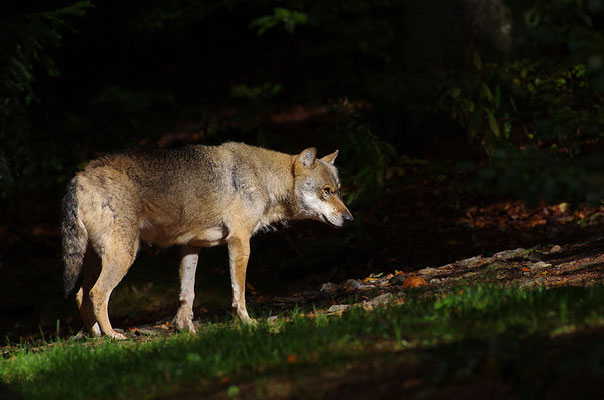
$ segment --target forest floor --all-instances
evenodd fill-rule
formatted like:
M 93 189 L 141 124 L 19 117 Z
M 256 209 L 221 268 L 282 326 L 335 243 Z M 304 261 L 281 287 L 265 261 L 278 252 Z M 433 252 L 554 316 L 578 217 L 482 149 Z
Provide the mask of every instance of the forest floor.
M 141 397 L 141 391 L 125 392 L 126 398 L 179 399 L 207 398 L 216 399 L 305 399 L 343 397 L 350 399 L 429 398 L 480 399 L 486 396 L 504 399 L 532 397 L 563 398 L 600 398 L 604 391 L 601 379 L 604 331 L 600 291 L 596 291 L 597 300 L 585 288 L 600 287 L 604 279 L 604 238 L 597 238 L 590 241 L 559 245 L 542 245 L 501 251 L 490 255 L 479 255 L 440 266 L 428 267 L 411 272 L 399 271 L 373 273 L 368 276 L 324 283 L 317 290 L 283 291 L 273 296 L 263 296 L 252 287 L 249 305 L 259 320 L 266 320 L 269 326 L 293 323 L 292 319 L 339 319 L 356 310 L 371 313 L 393 307 L 405 306 L 410 313 L 414 299 L 432 299 L 486 291 L 484 309 L 479 295 L 469 306 L 473 311 L 460 312 L 461 317 L 455 317 L 457 306 L 442 314 L 443 321 L 452 318 L 453 326 L 419 318 L 420 327 L 402 324 L 404 339 L 385 338 L 373 333 L 352 333 L 347 340 L 351 347 L 342 354 L 339 345 L 321 355 L 317 365 L 308 364 L 307 356 L 296 350 L 284 357 L 287 366 L 266 369 L 261 363 L 247 371 L 224 375 L 209 380 L 201 373 L 202 385 L 173 382 L 169 386 L 153 385 L 150 394 L 159 389 L 159 394 Z M 126 350 L 134 353 L 136 344 L 154 343 L 177 337 L 168 317 L 151 322 L 149 313 L 141 319 L 120 320 L 130 343 Z M 42 355 L 56 347 L 51 335 L 33 334 L 16 346 L 1 346 L 0 350 L 6 358 L 15 359 L 19 351 Z M 197 307 L 196 326 L 202 337 L 213 325 L 225 329 L 236 329 L 230 321 L 222 322 L 229 308 L 208 309 Z M 509 288 L 511 297 L 517 289 L 522 302 L 510 314 L 505 301 L 489 305 L 489 291 L 497 292 L 498 288 Z M 587 323 L 574 315 L 573 306 L 583 302 L 582 296 L 601 306 L 581 311 L 587 315 Z M 89 342 L 80 334 L 69 339 L 70 346 L 99 346 L 99 358 L 105 342 Z M 569 286 L 577 289 L 569 303 L 563 302 L 546 310 L 548 299 L 567 296 Z M 522 318 L 535 314 L 534 328 L 523 328 Z M 104 372 L 99 379 L 116 390 L 111 373 Z M 89 356 L 91 372 L 104 363 Z M 545 303 L 535 302 L 534 290 L 544 294 Z M 181 362 L 191 362 L 195 350 L 190 350 Z M 332 351 L 335 357 L 328 362 L 324 359 Z M 215 351 L 225 351 L 219 344 Z M 48 382 L 35 380 L 41 386 Z
M 383 196 L 374 203 L 351 209 L 357 221 L 355 226 L 336 231 L 315 222 L 306 222 L 253 238 L 247 289 L 248 308 L 258 318 L 279 319 L 296 309 L 304 315 L 340 315 L 354 309 L 371 310 L 385 305 L 402 303 L 408 291 L 430 294 L 455 292 L 472 285 L 554 290 L 560 287 L 587 287 L 604 283 L 604 206 L 581 205 L 573 208 L 565 203 L 529 207 L 519 200 L 472 195 L 456 189 L 460 177 L 453 174 L 450 162 L 439 157 L 448 144 L 442 142 L 437 150 L 428 152 L 421 162 L 403 157 L 390 167 Z M 73 301 L 62 299 L 59 226 L 60 192 L 51 190 L 32 194 L 0 210 L 0 338 L 8 340 L 2 351 L 5 355 L 17 342 L 42 347 L 48 338 L 74 336 L 82 327 Z M 403 392 L 426 398 L 482 398 L 485 392 L 496 398 L 509 398 L 505 383 L 485 375 L 423 392 L 422 377 L 413 371 L 416 366 L 429 370 L 438 350 L 424 362 L 402 363 L 379 351 L 369 358 L 347 362 L 332 370 L 318 369 L 294 376 L 276 374 L 262 381 L 238 381 L 237 398 L 253 398 L 262 390 L 266 398 L 313 398 L 304 388 L 320 385 L 325 397 L 366 398 L 390 398 Z M 113 324 L 137 342 L 173 335 L 170 320 L 178 305 L 177 251 L 144 247 L 132 269 L 112 297 L 110 309 Z M 218 249 L 203 250 L 196 284 L 195 321 L 202 326 L 230 316 L 230 295 L 226 251 Z M 575 343 L 603 343 L 604 332 L 599 328 L 548 339 L 543 355 L 537 356 L 541 363 L 558 359 L 561 353 L 575 351 Z M 542 390 L 552 399 L 583 392 L 588 397 L 601 388 L 601 382 L 574 377 L 560 381 L 569 387 L 562 391 Z M 233 398 L 230 384 L 218 385 L 212 398 Z M 539 346 L 519 333 L 519 352 Z M 179 388 L 175 395 L 161 398 L 193 398 L 200 393 Z M 549 373 L 540 363 L 536 379 L 548 381 Z M 467 345 L 463 351 L 482 354 L 484 349 Z M 265 390 L 281 387 L 273 396 Z
M 493 287 L 516 287 L 531 290 L 597 286 L 604 282 L 604 239 L 602 235 L 603 207 L 582 206 L 571 210 L 566 203 L 529 208 L 517 200 L 488 201 L 469 198 L 476 204 L 461 209 L 436 205 L 448 189 L 433 182 L 441 178 L 425 178 L 415 185 L 395 186 L 386 192 L 381 205 L 393 210 L 386 215 L 360 210 L 363 226 L 379 244 L 360 252 L 352 235 L 346 270 L 336 264 L 321 269 L 318 264 L 298 265 L 296 273 L 264 267 L 250 272 L 247 289 L 248 307 L 257 318 L 277 322 L 295 311 L 311 319 L 323 314 L 335 318 L 358 308 L 367 311 L 404 303 L 409 293 L 423 293 L 429 296 L 451 293 L 478 285 Z M 536 395 L 553 399 L 573 397 L 596 398 L 604 393 L 599 373 L 602 363 L 589 357 L 602 354 L 603 326 L 565 325 L 554 335 L 529 335 L 519 331 L 516 337 L 440 344 L 407 350 L 392 349 L 392 344 L 371 344 L 377 348 L 360 356 L 341 359 L 330 366 L 312 367 L 245 377 L 223 377 L 201 391 L 186 385 L 152 398 L 160 399 L 205 397 L 216 399 L 295 399 L 343 397 L 353 399 L 400 397 L 470 399 L 489 397 L 505 399 Z M 0 347 L 3 354 L 12 355 L 17 342 L 36 352 L 45 350 L 47 341 L 57 334 L 65 339 L 77 333 L 80 322 L 72 302 L 63 300 L 60 293 L 60 267 L 58 261 L 58 233 L 47 214 L 28 214 L 36 223 L 20 226 L 8 214 L 0 231 L 13 247 L 4 247 L 3 267 L 3 288 L 2 321 L 5 332 L 10 332 L 12 345 Z M 139 256 L 141 267 L 135 267 L 113 296 L 111 314 L 114 326 L 121 328 L 132 341 L 143 343 L 175 335 L 170 320 L 177 305 L 177 254 L 145 248 Z M 195 321 L 200 328 L 224 321 L 229 314 L 230 287 L 225 266 L 203 271 L 196 288 Z M 287 241 L 271 243 L 281 236 L 304 239 L 290 251 L 307 253 L 303 244 L 327 238 L 333 231 L 308 224 L 294 229 L 293 233 L 281 230 L 259 240 L 259 252 L 281 255 L 273 246 L 289 246 Z M 213 251 L 208 259 L 213 262 L 227 257 L 223 251 Z M 521 370 L 525 361 L 531 368 L 522 377 L 507 368 Z M 457 368 L 470 371 L 460 379 L 450 377 Z M 490 361 L 499 367 L 489 373 Z M 447 371 L 442 379 L 439 367 Z M 20 259 L 21 265 L 8 263 Z M 467 366 L 478 361 L 480 367 Z

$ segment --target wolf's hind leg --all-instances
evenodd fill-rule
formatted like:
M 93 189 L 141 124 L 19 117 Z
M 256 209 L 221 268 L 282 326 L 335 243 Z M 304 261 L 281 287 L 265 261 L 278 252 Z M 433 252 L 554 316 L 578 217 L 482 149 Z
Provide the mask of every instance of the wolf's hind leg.
M 181 249 L 180 277 L 181 286 L 180 291 L 180 306 L 172 322 L 178 330 L 196 333 L 196 329 L 193 323 L 193 309 L 195 276 L 198 260 L 199 247 L 183 246 Z
M 125 275 L 132 264 L 134 260 L 138 246 L 138 238 L 134 235 L 134 239 L 130 238 L 122 232 L 115 234 L 106 241 L 105 246 L 105 251 L 102 257 L 102 268 L 99 276 L 96 282 L 90 291 L 90 298 L 92 303 L 94 314 L 98 322 L 101 332 L 105 335 L 117 339 L 127 339 L 124 335 L 114 331 L 110 323 L 108 315 L 108 304 L 110 296 L 113 290 L 119 283 Z
M 78 291 L 76 295 L 76 302 L 77 302 L 81 317 L 88 332 L 94 337 L 100 337 L 101 333 L 100 328 L 95 316 L 90 299 L 89 295 L 84 295 L 84 289 L 82 285 Z
M 256 322 L 249 317 L 246 307 L 245 292 L 246 271 L 250 253 L 250 247 L 249 236 L 245 237 L 233 235 L 232 234 L 227 238 L 228 244 L 231 281 L 233 294 L 232 306 L 241 320 L 246 323 L 252 324 Z
M 100 259 L 93 250 L 89 249 L 86 253 L 83 269 L 83 281 L 81 286 L 76 295 L 76 300 L 81 316 L 86 328 L 92 336 L 98 337 L 101 336 L 101 331 L 95 315 L 89 293 L 100 273 L 101 269 L 101 261 Z

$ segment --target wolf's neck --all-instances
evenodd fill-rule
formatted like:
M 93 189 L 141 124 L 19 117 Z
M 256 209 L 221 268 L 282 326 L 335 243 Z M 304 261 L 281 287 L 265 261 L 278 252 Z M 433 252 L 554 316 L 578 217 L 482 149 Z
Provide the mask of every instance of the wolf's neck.
M 269 195 L 269 207 L 267 211 L 272 214 L 271 218 L 274 222 L 292 220 L 297 214 L 297 204 L 295 200 L 294 169 L 295 156 L 287 154 L 281 153 L 269 162 L 270 176 L 264 177 L 266 182 Z

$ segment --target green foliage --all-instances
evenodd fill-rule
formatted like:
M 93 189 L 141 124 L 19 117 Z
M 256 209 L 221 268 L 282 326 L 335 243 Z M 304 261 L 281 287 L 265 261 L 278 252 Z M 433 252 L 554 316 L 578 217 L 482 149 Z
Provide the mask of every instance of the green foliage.
M 528 142 L 537 143 L 562 144 L 571 141 L 574 147 L 570 147 L 570 156 L 576 155 L 580 149 L 581 141 L 588 137 L 597 137 L 604 127 L 604 108 L 599 101 L 599 96 L 590 83 L 585 65 L 578 64 L 567 67 L 552 64 L 543 60 L 520 59 L 501 64 L 493 63 L 483 65 L 475 51 L 474 69 L 466 72 L 456 86 L 444 90 L 440 105 L 450 113 L 451 117 L 467 128 L 470 139 L 479 140 L 490 155 L 495 147 L 515 142 L 521 144 Z M 518 142 L 518 135 L 512 138 L 512 132 L 523 133 Z M 449 76 L 446 81 L 457 80 Z
M 59 73 L 52 58 L 48 54 L 48 49 L 61 44 L 63 31 L 68 30 L 73 19 L 83 16 L 92 5 L 91 1 L 80 1 L 71 6 L 49 11 L 32 12 L 27 14 L 11 14 L 4 16 L 0 23 L 0 184 L 0 198 L 20 188 L 37 186 L 49 180 L 61 178 L 62 160 L 52 151 L 55 146 L 50 142 L 34 141 L 32 137 L 32 125 L 29 114 L 31 108 L 39 99 L 34 87 L 35 80 L 40 68 L 49 76 L 56 77 Z
M 258 36 L 262 36 L 268 30 L 280 24 L 282 24 L 286 32 L 290 33 L 290 34 L 294 32 L 296 27 L 298 26 L 307 24 L 308 20 L 308 15 L 302 12 L 279 7 L 273 8 L 273 14 L 260 17 L 253 20 L 250 24 L 250 28 L 257 28 L 257 32 Z
M 451 118 L 457 121 L 466 128 L 470 139 L 479 140 L 487 153 L 491 152 L 498 141 L 502 139 L 509 139 L 510 131 L 509 121 L 504 116 L 503 129 L 499 127 L 501 122 L 496 119 L 496 115 L 500 113 L 502 102 L 501 84 L 493 79 L 493 73 L 498 70 L 496 65 L 484 65 L 478 51 L 474 49 L 471 66 L 465 72 L 460 80 L 449 76 L 446 81 L 456 81 L 456 86 L 445 89 L 440 101 L 442 107 L 449 111 Z
M 558 65 L 554 66 L 542 60 L 519 59 L 501 67 L 502 78 L 514 93 L 514 104 L 520 108 L 515 111 L 516 117 L 514 122 L 520 126 L 529 139 L 536 143 L 538 142 L 562 145 L 571 144 L 569 156 L 575 156 L 580 150 L 581 142 L 590 137 L 597 137 L 604 128 L 604 109 L 599 100 L 599 96 L 590 82 L 586 67 L 583 63 L 568 67 Z
M 600 154 L 596 153 L 572 159 L 560 156 L 553 158 L 551 152 L 531 146 L 521 150 L 511 146 L 506 148 L 500 147 L 493 152 L 490 165 L 480 170 L 477 178 L 473 184 L 475 190 L 505 195 L 512 193 L 520 193 L 523 199 L 531 205 L 536 205 L 540 199 L 551 203 L 566 201 L 576 204 L 586 201 L 592 204 L 599 204 L 604 197 L 604 160 Z
M 604 91 L 604 36 L 601 30 L 601 17 L 604 10 L 604 3 L 600 0 L 579 1 L 561 0 L 553 1 L 536 1 L 533 6 L 525 13 L 524 18 L 528 33 L 534 40 L 535 45 L 542 47 L 550 47 L 563 46 L 567 49 L 558 60 L 563 64 L 583 64 L 587 67 L 587 71 L 591 82 L 598 91 Z
M 524 7 L 523 21 L 527 34 L 523 47 L 519 46 L 507 60 L 482 60 L 477 49 L 470 47 L 464 68 L 439 74 L 441 107 L 467 131 L 470 139 L 479 141 L 490 158 L 490 165 L 479 173 L 474 188 L 509 195 L 517 195 L 534 204 L 540 199 L 548 201 L 589 201 L 596 204 L 603 198 L 604 158 L 598 153 L 592 153 L 604 136 L 604 108 L 601 103 L 604 75 L 602 68 L 604 36 L 596 28 L 595 19 L 604 9 L 593 2 L 586 3 L 561 0 L 548 2 L 537 1 Z M 518 10 L 523 10 L 516 3 L 512 5 Z
M 374 133 L 370 124 L 356 111 L 357 105 L 345 99 L 333 105 L 336 118 L 336 125 L 333 134 L 339 140 L 333 144 L 339 146 L 342 154 L 341 171 L 347 183 L 352 185 L 353 190 L 345 194 L 345 203 L 350 204 L 357 202 L 370 202 L 376 199 L 384 189 L 387 170 L 396 154 L 394 147 Z

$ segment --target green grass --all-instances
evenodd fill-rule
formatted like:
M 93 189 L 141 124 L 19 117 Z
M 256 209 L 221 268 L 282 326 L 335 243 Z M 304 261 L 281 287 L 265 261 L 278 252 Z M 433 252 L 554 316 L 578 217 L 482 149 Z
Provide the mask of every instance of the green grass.
M 438 294 L 408 293 L 403 304 L 369 312 L 354 308 L 340 317 L 319 314 L 309 317 L 296 312 L 272 325 L 262 322 L 256 327 L 218 323 L 203 326 L 198 335 L 179 334 L 144 342 L 132 340 L 117 342 L 105 339 L 93 339 L 77 343 L 59 340 L 36 349 L 24 345 L 9 351 L 0 363 L 0 379 L 28 399 L 133 398 L 150 398 L 191 386 L 200 393 L 213 390 L 227 382 L 244 382 L 277 373 L 293 374 L 315 370 L 369 357 L 373 354 L 432 351 L 456 344 L 471 343 L 508 343 L 601 328 L 604 324 L 604 287 L 541 289 L 496 288 L 480 285 Z

